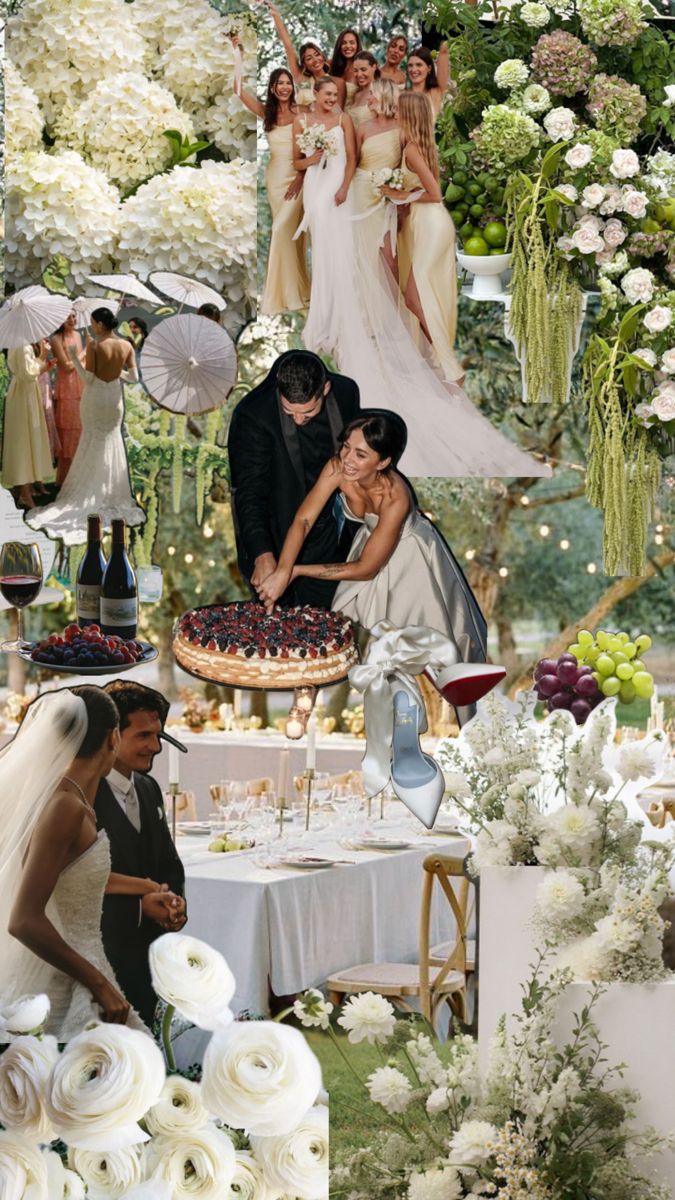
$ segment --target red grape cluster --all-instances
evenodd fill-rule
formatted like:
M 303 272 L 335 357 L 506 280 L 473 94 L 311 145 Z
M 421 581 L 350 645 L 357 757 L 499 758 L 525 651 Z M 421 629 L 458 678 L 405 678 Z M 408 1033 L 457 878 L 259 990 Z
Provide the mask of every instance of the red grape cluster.
M 537 663 L 534 673 L 536 695 L 549 711 L 565 709 L 571 712 L 577 724 L 583 725 L 594 707 L 601 701 L 603 697 L 590 665 L 580 665 L 574 654 L 567 652 L 560 655 L 557 660 L 543 659 Z
M 115 635 L 104 635 L 96 623 L 83 628 L 76 624 L 71 624 L 66 627 L 62 635 L 53 634 L 36 645 L 30 654 L 33 661 L 55 668 L 60 666 L 79 667 L 114 667 L 137 662 L 143 657 L 144 649 L 139 642 L 131 640 L 127 641 Z

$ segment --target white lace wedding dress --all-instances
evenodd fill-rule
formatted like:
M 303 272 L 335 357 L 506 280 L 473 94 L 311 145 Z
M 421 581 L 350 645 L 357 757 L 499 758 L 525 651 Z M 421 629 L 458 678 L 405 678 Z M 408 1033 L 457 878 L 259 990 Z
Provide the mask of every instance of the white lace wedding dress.
M 302 336 L 306 348 L 332 356 L 341 371 L 359 384 L 362 407 L 390 409 L 407 421 L 409 443 L 399 466 L 409 476 L 461 477 L 466 476 L 549 476 L 552 470 L 520 449 L 478 412 L 460 386 L 441 380 L 428 354 L 411 333 L 407 310 L 383 267 L 373 270 L 373 255 L 359 255 L 351 194 L 343 205 L 337 206 L 333 199 L 343 180 L 346 161 L 344 133 L 340 124 L 328 132 L 334 151 L 306 170 L 303 191 L 304 219 L 296 235 L 308 229 L 311 240 L 312 272 L 310 308 Z
M 50 900 L 49 909 L 63 939 L 120 990 L 104 951 L 101 933 L 101 920 L 104 892 L 110 874 L 111 862 L 107 833 L 100 831 L 95 842 L 61 872 Z M 101 1014 L 91 994 L 86 987 L 56 969 L 48 986 L 51 1008 L 47 1030 L 61 1042 L 67 1041 L 81 1032 L 89 1022 L 101 1020 Z M 135 1011 L 131 1010 L 127 1021 L 128 1027 L 149 1032 Z
M 85 383 L 80 405 L 82 432 L 77 451 L 65 481 L 55 501 L 43 507 L 32 508 L 27 514 L 26 521 L 32 529 L 45 531 L 49 537 L 61 538 L 66 545 L 78 545 L 86 541 L 88 514 L 100 514 L 104 528 L 109 529 L 112 519 L 121 518 L 130 526 L 140 525 L 145 519 L 145 514 L 136 504 L 132 493 L 122 427 L 124 415 L 124 402 L 121 378 L 105 382 L 74 359 L 75 366 Z

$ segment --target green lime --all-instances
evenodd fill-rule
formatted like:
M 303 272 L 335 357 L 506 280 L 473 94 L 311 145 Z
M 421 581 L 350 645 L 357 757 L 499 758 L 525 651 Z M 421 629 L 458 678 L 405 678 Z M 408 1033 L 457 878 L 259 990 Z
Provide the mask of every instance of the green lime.
M 490 246 L 494 248 L 501 248 L 506 244 L 507 236 L 507 230 L 503 223 L 499 222 L 490 222 L 485 228 L 483 232 L 483 236 Z
M 460 236 L 463 242 L 469 238 L 474 235 L 474 230 L 472 224 L 468 223 L 463 224 L 459 230 Z
M 483 215 L 484 209 L 483 205 L 476 203 L 470 206 L 469 212 L 472 217 L 477 218 Z
M 491 248 L 489 253 L 493 256 L 499 255 L 503 255 L 505 252 L 503 248 Z
M 461 201 L 465 193 L 463 188 L 454 183 L 450 183 L 445 192 L 445 200 L 451 204 L 455 204 L 456 202 Z
M 489 246 L 482 236 L 473 236 L 466 241 L 463 248 L 465 253 L 472 256 L 485 256 L 489 255 Z

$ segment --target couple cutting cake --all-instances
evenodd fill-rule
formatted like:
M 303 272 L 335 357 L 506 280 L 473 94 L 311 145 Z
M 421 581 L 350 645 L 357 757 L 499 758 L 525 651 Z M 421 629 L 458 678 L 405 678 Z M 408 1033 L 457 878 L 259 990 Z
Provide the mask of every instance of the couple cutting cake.
M 457 646 L 457 662 L 475 665 L 464 674 L 490 677 L 496 668 L 476 666 L 487 662 L 486 622 L 461 569 L 444 538 L 418 508 L 414 491 L 396 466 L 405 448 L 407 430 L 400 416 L 384 410 L 360 410 L 358 388 L 352 380 L 327 371 L 318 356 L 306 351 L 291 351 L 279 357 L 266 379 L 236 406 L 230 429 L 229 446 L 233 512 L 240 568 L 261 601 L 270 610 L 275 603 L 316 605 L 341 611 L 368 632 L 383 619 L 400 628 L 415 625 L 438 630 Z

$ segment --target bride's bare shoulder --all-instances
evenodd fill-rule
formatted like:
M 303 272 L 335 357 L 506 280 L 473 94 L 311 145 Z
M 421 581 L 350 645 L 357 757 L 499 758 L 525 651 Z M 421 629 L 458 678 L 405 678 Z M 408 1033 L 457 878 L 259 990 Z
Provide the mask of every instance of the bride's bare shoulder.
M 52 793 L 45 807 L 41 822 L 42 826 L 58 831 L 59 840 L 70 840 L 77 835 L 87 816 L 87 808 L 83 800 L 60 782 Z

